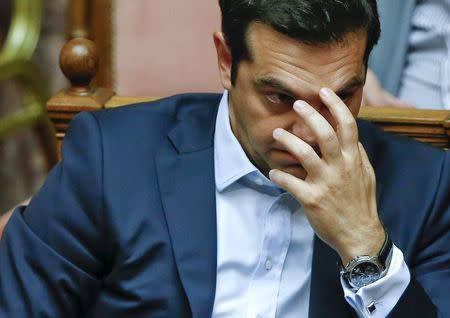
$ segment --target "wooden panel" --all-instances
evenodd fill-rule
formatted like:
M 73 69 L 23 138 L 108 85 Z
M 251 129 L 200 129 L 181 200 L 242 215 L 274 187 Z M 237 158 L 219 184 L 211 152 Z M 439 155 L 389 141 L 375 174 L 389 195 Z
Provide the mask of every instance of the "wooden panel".
M 414 138 L 420 141 L 430 143 L 438 147 L 446 148 L 450 148 L 450 111 L 438 110 L 406 109 L 394 108 L 363 107 L 360 112 L 359 117 L 366 120 L 373 122 L 379 125 L 386 131 Z
M 115 16 L 114 20 L 115 30 L 114 42 L 116 91 L 121 95 L 132 96 L 168 96 L 181 92 L 219 92 L 224 91 L 220 84 L 216 52 L 212 36 L 213 32 L 221 28 L 220 11 L 217 0 L 197 0 L 193 1 L 179 0 L 162 1 L 158 0 L 133 0 L 130 6 L 130 0 L 115 0 Z
M 449 118 L 450 111 L 442 110 L 433 110 L 415 109 L 393 108 L 389 108 L 371 107 L 365 106 L 367 107 L 362 107 L 359 116 L 360 118 L 380 122 L 396 122 L 398 123 L 403 122 L 421 124 L 440 124 L 444 121 Z

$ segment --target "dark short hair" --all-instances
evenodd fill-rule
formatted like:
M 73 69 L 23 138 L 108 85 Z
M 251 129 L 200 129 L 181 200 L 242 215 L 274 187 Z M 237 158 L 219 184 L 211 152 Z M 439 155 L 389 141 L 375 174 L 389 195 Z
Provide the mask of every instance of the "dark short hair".
M 231 80 L 234 85 L 237 75 L 238 65 L 241 60 L 251 60 L 251 55 L 247 44 L 246 37 L 249 26 L 252 22 L 259 22 L 269 26 L 281 33 L 304 43 L 313 44 L 339 42 L 349 33 L 363 29 L 367 30 L 367 45 L 365 55 L 366 62 L 374 46 L 378 41 L 380 34 L 380 25 L 376 0 L 219 0 L 220 7 L 222 12 L 222 30 L 232 55 L 232 63 Z

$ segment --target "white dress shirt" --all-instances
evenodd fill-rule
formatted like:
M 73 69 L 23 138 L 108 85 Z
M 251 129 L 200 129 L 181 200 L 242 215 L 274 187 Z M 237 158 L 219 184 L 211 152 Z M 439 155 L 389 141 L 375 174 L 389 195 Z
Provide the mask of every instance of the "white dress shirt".
M 297 317 L 308 317 L 310 292 L 314 233 L 299 203 L 288 193 L 279 188 L 268 179 L 251 163 L 231 130 L 228 108 L 228 95 L 225 91 L 219 107 L 214 138 L 217 223 L 217 282 L 213 314 L 214 318 L 230 317 L 267 318 L 280 317 L 284 318 Z M 360 289 L 355 293 L 341 280 L 346 300 L 358 313 L 359 317 L 385 317 L 392 309 L 400 298 L 410 281 L 409 270 L 403 259 L 403 253 L 394 246 L 393 258 L 387 275 L 373 284 Z M 377 309 L 370 314 L 368 308 L 373 306 Z M 340 274 L 336 268 L 336 275 Z

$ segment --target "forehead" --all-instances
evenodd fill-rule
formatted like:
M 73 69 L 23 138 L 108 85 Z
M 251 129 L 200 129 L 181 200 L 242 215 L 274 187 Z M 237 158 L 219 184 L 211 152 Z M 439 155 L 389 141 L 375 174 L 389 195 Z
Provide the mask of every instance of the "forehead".
M 365 66 L 366 32 L 362 30 L 347 34 L 342 41 L 324 44 L 306 44 L 276 31 L 269 26 L 259 23 L 254 23 L 248 28 L 247 41 L 252 61 L 248 62 L 250 73 L 255 77 L 267 77 L 276 79 L 291 87 L 300 87 L 312 94 L 317 92 L 322 87 L 329 87 L 336 90 L 353 78 L 359 78 L 363 80 L 365 75 Z

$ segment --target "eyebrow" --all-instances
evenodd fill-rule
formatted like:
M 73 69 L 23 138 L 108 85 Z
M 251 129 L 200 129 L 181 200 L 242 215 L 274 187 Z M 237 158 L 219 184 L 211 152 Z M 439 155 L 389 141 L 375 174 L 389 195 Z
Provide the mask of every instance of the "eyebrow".
M 364 85 L 364 78 L 363 78 L 360 76 L 355 76 L 348 81 L 340 88 L 335 92 L 337 96 L 338 95 L 339 96 L 346 93 L 350 90 L 355 87 L 359 87 Z
M 285 84 L 279 80 L 273 77 L 269 76 L 262 76 L 264 77 L 259 77 L 255 79 L 254 83 L 258 86 L 268 86 L 277 89 L 290 96 L 294 97 L 296 94 Z M 359 76 L 354 76 L 341 87 L 335 93 L 339 96 L 346 93 L 351 89 L 355 87 L 364 86 L 364 79 Z
M 256 86 L 266 86 L 271 87 L 277 89 L 290 96 L 295 96 L 295 93 L 286 85 L 282 82 L 275 78 L 270 76 L 262 76 L 264 77 L 260 77 L 256 78 L 254 82 Z

